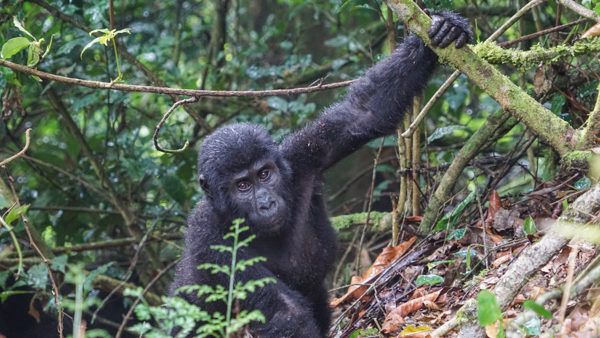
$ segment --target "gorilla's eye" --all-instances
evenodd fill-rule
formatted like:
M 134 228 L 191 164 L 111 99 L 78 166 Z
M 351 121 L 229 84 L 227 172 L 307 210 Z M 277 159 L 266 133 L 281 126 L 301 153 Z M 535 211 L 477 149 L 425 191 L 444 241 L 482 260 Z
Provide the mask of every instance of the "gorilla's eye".
M 259 179 L 263 181 L 267 180 L 270 176 L 270 174 L 271 174 L 269 169 L 262 169 L 258 174 Z
M 237 182 L 237 189 L 240 191 L 248 191 L 251 187 L 251 183 L 247 181 L 243 180 Z

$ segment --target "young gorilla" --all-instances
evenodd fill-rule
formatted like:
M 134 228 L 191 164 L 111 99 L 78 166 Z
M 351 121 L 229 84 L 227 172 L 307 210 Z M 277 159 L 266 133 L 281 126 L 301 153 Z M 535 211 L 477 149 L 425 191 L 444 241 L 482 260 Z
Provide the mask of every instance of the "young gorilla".
M 264 255 L 266 262 L 253 265 L 238 275 L 241 281 L 253 280 L 269 276 L 275 278 L 277 282 L 258 289 L 240 303 L 241 309 L 260 310 L 266 318 L 265 324 L 253 323 L 250 328 L 253 334 L 260 337 L 322 337 L 326 335 L 330 321 L 330 313 L 324 279 L 333 264 L 336 251 L 336 235 L 330 224 L 322 194 L 323 171 L 371 140 L 392 133 L 415 95 L 422 91 L 436 63 L 436 55 L 415 36 L 409 36 L 389 58 L 380 62 L 352 85 L 346 98 L 328 109 L 315 121 L 289 136 L 279 145 L 275 143 L 265 129 L 257 125 L 235 124 L 221 128 L 206 138 L 199 156 L 199 181 L 206 195 L 189 217 L 183 258 L 176 270 L 172 291 L 182 286 L 195 284 L 228 285 L 224 274 L 214 275 L 196 266 L 208 262 L 229 266 L 230 255 L 211 250 L 210 245 L 227 244 L 222 238 L 235 218 L 244 218 L 252 233 L 258 237 L 238 254 L 239 260 Z M 445 47 L 453 43 L 460 48 L 473 36 L 466 20 L 448 11 L 433 15 L 433 24 L 428 32 L 434 45 Z M 210 312 L 225 310 L 214 303 L 206 303 L 192 294 L 182 293 L 183 297 Z

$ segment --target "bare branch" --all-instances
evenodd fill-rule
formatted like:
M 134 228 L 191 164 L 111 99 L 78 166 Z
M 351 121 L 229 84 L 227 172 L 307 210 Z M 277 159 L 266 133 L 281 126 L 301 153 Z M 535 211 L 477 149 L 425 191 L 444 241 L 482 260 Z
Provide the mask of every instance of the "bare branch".
M 27 150 L 28 150 L 30 143 L 30 136 L 31 128 L 28 128 L 25 132 L 26 141 L 24 146 L 23 149 L 14 155 L 4 160 L 0 161 L 0 167 L 3 167 L 10 162 L 24 155 Z
M 5 60 L 0 59 L 0 65 L 25 74 L 33 75 L 46 80 L 59 82 L 67 84 L 100 89 L 109 89 L 130 92 L 138 92 L 153 93 L 171 95 L 181 95 L 195 97 L 254 97 L 277 96 L 285 96 L 316 92 L 349 86 L 354 80 L 350 80 L 326 84 L 320 84 L 312 86 L 286 89 L 260 90 L 246 90 L 240 91 L 222 90 L 207 90 L 185 89 L 139 85 L 134 85 L 87 80 L 62 76 L 45 72 L 32 68 Z
M 176 149 L 165 149 L 160 146 L 158 142 L 158 136 L 161 128 L 166 120 L 177 107 L 181 105 L 186 104 L 193 103 L 198 101 L 198 97 L 193 97 L 186 99 L 180 100 L 174 103 L 167 111 L 156 126 L 153 136 L 153 142 L 157 150 L 166 153 L 179 153 L 183 151 L 187 148 L 189 144 L 189 140 L 186 140 L 182 148 Z
M 580 15 L 587 18 L 600 22 L 600 16 L 596 15 L 597 14 L 593 11 L 583 6 L 572 0 L 558 0 L 559 3 L 570 9 Z

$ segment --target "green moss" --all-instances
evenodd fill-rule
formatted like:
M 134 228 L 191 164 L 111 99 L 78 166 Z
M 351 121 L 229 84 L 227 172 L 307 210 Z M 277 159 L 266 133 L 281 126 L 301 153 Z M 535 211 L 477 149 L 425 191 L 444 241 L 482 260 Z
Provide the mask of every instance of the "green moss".
M 524 70 L 542 63 L 548 64 L 556 62 L 563 58 L 587 54 L 591 54 L 600 52 L 600 36 L 592 39 L 586 39 L 578 41 L 571 46 L 560 45 L 550 48 L 544 48 L 539 45 L 533 46 L 529 51 L 522 51 L 514 49 L 505 49 L 493 42 L 485 42 L 477 44 L 473 48 L 474 52 L 480 57 L 493 64 L 508 64 Z
M 352 214 L 333 217 L 330 220 L 333 226 L 337 231 L 341 231 L 349 228 L 354 225 L 363 224 L 367 221 L 367 211 L 362 213 L 358 213 Z M 387 224 L 386 219 L 391 217 L 389 212 L 378 212 L 372 211 L 369 215 L 369 223 L 375 226 L 381 227 L 382 224 Z
M 571 151 L 564 156 L 561 160 L 562 170 L 587 170 L 589 167 L 589 162 L 592 158 L 593 154 L 591 151 Z

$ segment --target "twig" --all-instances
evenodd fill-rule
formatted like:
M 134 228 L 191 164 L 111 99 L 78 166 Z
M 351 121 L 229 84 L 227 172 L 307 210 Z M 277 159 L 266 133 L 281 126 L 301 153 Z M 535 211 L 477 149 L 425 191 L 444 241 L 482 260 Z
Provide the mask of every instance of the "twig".
M 158 274 L 149 282 L 140 295 L 133 303 L 124 317 L 118 330 L 116 334 L 115 338 L 120 338 L 127 323 L 133 312 L 133 311 L 140 301 L 142 296 L 148 292 L 148 291 L 161 277 L 178 263 L 180 259 L 179 259 L 172 262 L 162 270 L 158 272 Z
M 514 40 L 502 42 L 497 45 L 504 47 L 509 47 L 513 45 L 518 44 L 525 41 L 531 40 L 544 35 L 563 30 L 564 29 L 587 21 L 587 18 L 584 18 L 565 24 L 553 27 L 530 34 L 523 36 Z
M 370 187 L 369 190 L 366 221 L 362 229 L 358 247 L 357 248 L 357 252 L 355 270 L 356 268 L 357 273 L 360 273 L 360 264 L 361 252 L 370 218 L 373 199 L 375 184 L 375 180 L 376 176 L 377 168 L 382 151 L 385 139 L 383 136 L 380 146 L 373 161 L 373 167 Z
M 425 116 L 428 112 L 441 96 L 443 96 L 446 91 L 461 74 L 460 70 L 455 70 L 433 95 L 419 113 L 408 128 L 400 135 L 405 138 L 410 137 Z M 541 4 L 545 0 L 532 0 L 518 11 L 484 41 L 488 42 L 496 40 L 499 37 L 528 11 L 532 8 Z
M 19 215 L 23 221 L 24 227 L 30 244 L 41 258 L 48 271 L 48 275 L 51 283 L 52 291 L 53 296 L 58 313 L 58 320 L 57 327 L 59 338 L 64 338 L 64 326 L 63 328 L 64 312 L 60 298 L 60 293 L 51 266 L 51 262 L 37 244 L 33 237 L 30 227 L 30 223 L 28 217 L 24 214 Z M 12 198 L 16 206 L 20 206 L 18 196 L 12 183 L 9 180 L 10 189 L 12 194 Z
M 558 0 L 558 2 L 566 7 L 567 7 L 578 14 L 584 17 L 600 22 L 600 16 L 596 15 L 595 12 L 583 6 L 572 0 Z
M 22 150 L 12 156 L 11 156 L 4 160 L 0 161 L 0 167 L 4 166 L 10 162 L 24 155 L 27 150 L 28 150 L 30 143 L 30 136 L 31 128 L 27 128 L 25 132 L 25 138 L 26 136 L 25 144 Z
M 135 253 L 132 259 L 123 279 L 120 284 L 113 288 L 96 309 L 92 317 L 92 324 L 96 316 L 110 298 L 118 291 L 124 286 L 126 285 L 129 279 L 133 274 L 135 268 L 139 259 L 141 251 L 145 244 L 150 234 L 154 229 L 158 222 L 158 218 L 148 229 L 143 236 L 140 241 L 135 251 Z
M 189 141 L 187 139 L 182 148 L 176 149 L 165 149 L 160 146 L 158 140 L 158 136 L 161 128 L 166 120 L 177 107 L 181 105 L 186 104 L 193 103 L 198 101 L 198 97 L 194 97 L 186 99 L 180 100 L 174 103 L 165 113 L 162 117 L 158 124 L 156 125 L 155 130 L 153 136 L 153 141 L 155 148 L 159 151 L 166 153 L 179 153 L 184 151 L 189 145 Z
M 263 90 L 244 90 L 240 91 L 226 90 L 208 90 L 186 89 L 140 85 L 135 85 L 86 80 L 77 78 L 73 78 L 49 73 L 1 59 L 0 60 L 0 65 L 25 74 L 34 75 L 42 79 L 91 88 L 108 89 L 130 92 L 137 92 L 152 93 L 172 95 L 181 95 L 195 97 L 255 97 L 278 96 L 287 96 L 321 91 L 345 87 L 351 84 L 355 80 L 350 80 L 326 84 L 321 84 L 313 86 L 283 89 Z
M 19 278 L 19 277 L 23 272 L 23 256 L 21 248 L 18 240 L 14 232 L 12 227 L 6 222 L 2 216 L 0 216 L 0 224 L 6 228 L 6 229 L 9 233 L 14 246 L 16 251 L 17 251 L 18 260 L 17 267 L 17 272 L 15 278 L 15 280 Z M 9 211 L 11 210 L 10 208 Z
M 577 256 L 579 251 L 579 245 L 575 243 L 576 244 L 570 245 L 570 252 L 568 258 L 568 268 L 566 280 L 565 285 L 558 316 L 558 321 L 561 328 L 561 333 L 565 327 L 564 322 L 566 314 L 567 307 L 570 296 L 573 283 L 573 279 L 576 261 Z
M 597 138 L 599 134 L 598 128 L 600 127 L 600 83 L 597 88 L 597 96 L 594 108 L 590 113 L 587 120 L 585 122 L 583 132 L 582 130 L 579 146 L 580 149 L 585 149 L 590 147 L 597 142 Z
M 436 220 L 439 211 L 449 198 L 453 187 L 467 165 L 490 140 L 495 140 L 501 136 L 495 137 L 495 132 L 501 129 L 510 116 L 506 111 L 499 110 L 488 117 L 484 124 L 469 138 L 465 144 L 455 156 L 454 159 L 442 177 L 438 186 L 433 193 L 425 210 L 419 230 L 423 234 L 427 233 Z

